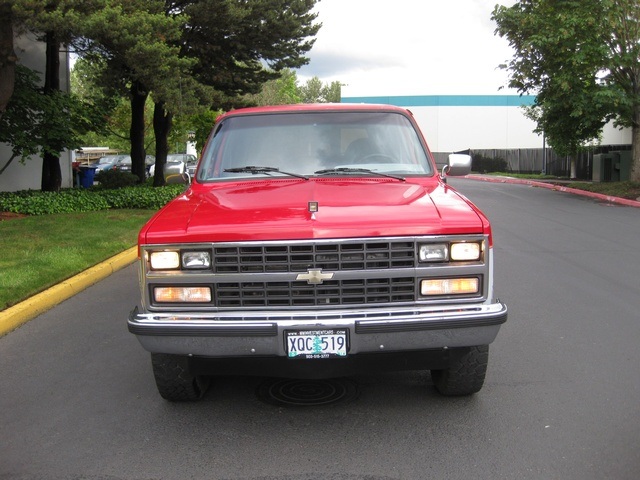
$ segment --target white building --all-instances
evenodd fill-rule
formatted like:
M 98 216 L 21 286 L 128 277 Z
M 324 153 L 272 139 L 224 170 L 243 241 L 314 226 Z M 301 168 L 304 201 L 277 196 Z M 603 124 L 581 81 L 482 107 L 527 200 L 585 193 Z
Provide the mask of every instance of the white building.
M 503 95 L 434 95 L 432 96 L 386 96 L 364 97 L 342 97 L 341 103 L 367 103 L 390 104 L 407 108 L 413 113 L 433 153 L 447 153 L 466 150 L 494 150 L 545 149 L 542 136 L 533 132 L 537 124 L 524 115 L 523 106 L 531 106 L 534 102 L 535 96 Z M 613 146 L 627 146 L 631 144 L 631 129 L 619 130 L 609 123 L 604 129 L 600 145 Z

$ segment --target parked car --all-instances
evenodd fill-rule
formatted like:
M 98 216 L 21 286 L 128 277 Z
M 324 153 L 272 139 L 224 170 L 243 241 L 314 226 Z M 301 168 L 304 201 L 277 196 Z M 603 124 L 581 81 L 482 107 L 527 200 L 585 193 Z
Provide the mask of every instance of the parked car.
M 163 171 L 166 183 L 188 183 L 195 174 L 197 165 L 197 156 L 190 154 L 169 154 Z M 150 174 L 152 178 L 155 174 L 155 165 L 151 167 Z
M 105 170 L 117 169 L 120 162 L 124 161 L 128 158 L 130 163 L 130 157 L 127 155 L 108 155 L 100 158 L 97 163 L 93 164 L 96 168 L 96 173 Z
M 127 155 L 126 157 L 119 162 L 116 167 L 117 168 L 122 171 L 128 172 L 132 172 L 132 161 L 131 157 Z M 147 155 L 145 158 L 146 177 L 149 178 L 150 174 L 150 169 L 155 163 L 155 157 L 151 155 Z
M 211 375 L 245 374 L 301 378 L 325 378 L 386 370 L 429 369 L 436 390 L 444 395 L 470 395 L 483 388 L 490 346 L 507 317 L 507 306 L 495 297 L 493 271 L 494 239 L 489 221 L 476 206 L 446 183 L 445 176 L 469 173 L 471 156 L 453 153 L 440 173 L 411 112 L 389 105 L 321 104 L 238 109 L 222 115 L 215 124 L 195 177 L 186 192 L 162 208 L 139 232 L 141 303 L 129 315 L 128 328 L 149 353 L 159 395 L 170 401 L 199 399 L 206 391 Z
M 197 156 L 190 154 L 171 154 L 167 156 L 167 163 L 171 163 L 180 162 L 185 163 L 186 171 L 192 178 L 195 174 L 197 165 Z

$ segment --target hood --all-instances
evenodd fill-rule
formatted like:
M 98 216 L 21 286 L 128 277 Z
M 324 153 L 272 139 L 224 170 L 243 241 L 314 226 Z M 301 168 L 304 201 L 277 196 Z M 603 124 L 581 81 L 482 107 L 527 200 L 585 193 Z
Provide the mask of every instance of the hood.
M 202 185 L 196 183 L 183 195 L 177 198 L 155 215 L 141 231 L 140 243 L 179 243 L 233 241 L 255 241 L 415 235 L 483 233 L 485 223 L 474 207 L 453 189 L 441 183 L 434 177 L 417 182 L 378 178 L 337 179 L 330 178 L 259 180 Z

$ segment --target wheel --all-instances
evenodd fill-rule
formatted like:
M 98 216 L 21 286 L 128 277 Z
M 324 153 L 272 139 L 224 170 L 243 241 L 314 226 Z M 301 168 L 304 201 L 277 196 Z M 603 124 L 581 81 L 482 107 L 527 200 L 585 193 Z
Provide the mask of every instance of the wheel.
M 163 398 L 170 401 L 191 401 L 200 399 L 209 387 L 210 379 L 207 377 L 191 375 L 188 370 L 185 357 L 167 354 L 151 353 L 153 371 L 158 391 Z
M 440 394 L 448 396 L 459 396 L 470 395 L 478 392 L 482 388 L 487 370 L 489 349 L 488 345 L 472 347 L 467 353 L 452 363 L 449 368 L 440 370 L 431 370 L 431 374 L 434 385 L 436 389 Z

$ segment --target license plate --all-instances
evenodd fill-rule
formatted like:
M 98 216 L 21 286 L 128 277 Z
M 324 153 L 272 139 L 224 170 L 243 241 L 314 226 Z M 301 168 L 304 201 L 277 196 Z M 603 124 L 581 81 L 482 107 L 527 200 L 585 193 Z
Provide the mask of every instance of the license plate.
M 335 329 L 333 330 L 314 330 L 292 331 L 286 331 L 285 337 L 287 354 L 289 358 L 321 359 L 335 357 L 346 357 L 347 353 L 347 329 Z

